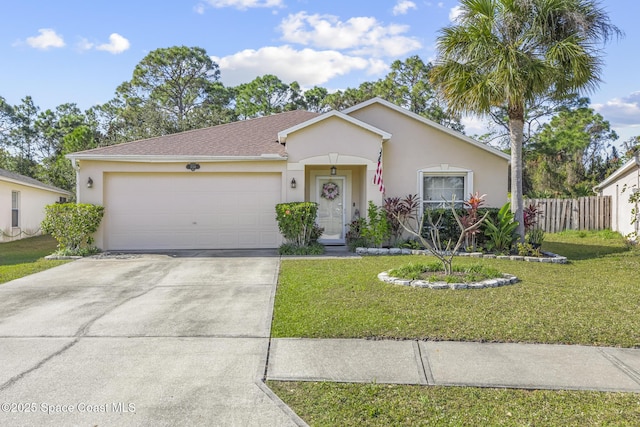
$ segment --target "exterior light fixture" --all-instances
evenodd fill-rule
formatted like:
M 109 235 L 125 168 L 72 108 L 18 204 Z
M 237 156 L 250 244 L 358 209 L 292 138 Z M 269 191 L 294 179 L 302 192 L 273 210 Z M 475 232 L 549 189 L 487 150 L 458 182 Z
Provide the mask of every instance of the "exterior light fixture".
M 189 163 L 186 165 L 186 169 L 188 169 L 192 171 L 192 172 L 198 169 L 200 169 L 200 164 L 192 162 L 193 163 Z
M 330 171 L 330 175 L 335 176 L 337 172 L 337 169 L 335 165 L 333 166 L 331 166 Z
M 291 181 L 290 185 L 292 189 L 294 189 L 298 186 L 297 185 L 295 178 L 292 178 Z
M 89 177 L 87 182 L 87 186 L 88 188 L 92 188 L 93 186 L 93 181 L 91 177 Z

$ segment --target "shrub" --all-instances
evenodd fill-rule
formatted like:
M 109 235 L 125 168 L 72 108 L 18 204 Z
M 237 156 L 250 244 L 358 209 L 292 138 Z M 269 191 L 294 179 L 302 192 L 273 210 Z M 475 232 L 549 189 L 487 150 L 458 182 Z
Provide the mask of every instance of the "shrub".
M 276 205 L 276 217 L 280 231 L 287 243 L 290 243 L 300 247 L 310 245 L 314 238 L 317 242 L 318 237 L 322 234 L 323 230 L 315 224 L 317 213 L 317 204 L 312 202 L 295 202 L 291 203 L 284 203 Z
M 542 244 L 544 240 L 545 236 L 544 230 L 540 229 L 532 229 L 525 234 L 525 241 L 530 244 L 535 248 L 539 248 Z
M 514 215 L 510 209 L 510 203 L 506 203 L 499 211 L 496 220 L 488 218 L 485 221 L 486 228 L 484 233 L 488 240 L 486 243 L 487 249 L 499 253 L 508 253 L 511 249 L 518 237 L 516 233 L 518 222 L 514 220 Z
M 385 198 L 383 206 L 389 227 L 389 231 L 391 237 L 390 246 L 397 246 L 400 237 L 403 231 L 402 223 L 416 219 L 416 212 L 419 205 L 419 199 L 417 195 L 409 194 L 403 198 L 397 197 L 393 197 Z
M 357 247 L 369 247 L 369 241 L 361 235 L 361 231 L 365 228 L 367 224 L 365 218 L 358 218 L 349 223 L 349 230 L 346 235 L 346 239 L 347 245 L 350 251 L 354 252 Z
M 58 242 L 58 252 L 65 255 L 84 255 L 96 252 L 95 248 L 90 247 L 93 243 L 93 239 L 91 235 L 96 232 L 101 222 L 104 212 L 104 207 L 95 205 L 87 204 L 63 203 L 65 204 L 53 204 L 45 207 L 45 217 L 41 226 L 44 231 L 54 237 Z
M 385 210 L 376 206 L 372 201 L 369 201 L 367 213 L 367 225 L 360 230 L 361 236 L 372 244 L 377 247 L 381 247 L 383 242 L 389 239 L 391 235 L 391 231 Z
M 321 244 L 316 242 L 310 244 L 306 246 L 299 246 L 294 244 L 288 243 L 282 244 L 279 249 L 279 255 L 321 255 L 325 253 L 325 247 Z

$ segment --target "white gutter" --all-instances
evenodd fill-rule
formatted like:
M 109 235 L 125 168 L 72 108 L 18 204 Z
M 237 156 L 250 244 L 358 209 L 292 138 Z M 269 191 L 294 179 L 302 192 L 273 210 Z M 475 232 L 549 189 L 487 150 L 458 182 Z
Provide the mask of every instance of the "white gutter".
M 68 195 L 70 196 L 72 193 L 66 190 L 41 186 L 39 185 L 18 180 L 3 176 L 0 176 L 0 181 L 3 181 L 13 183 L 19 185 L 38 189 L 56 193 Z
M 287 160 L 287 156 L 283 156 L 276 154 L 265 154 L 258 156 L 187 156 L 181 155 L 181 156 L 137 155 L 102 155 L 80 154 L 69 154 L 64 156 L 72 161 L 81 160 L 107 161 L 116 162 L 140 162 L 163 163 L 201 162 L 227 162 L 250 161 L 283 161 Z

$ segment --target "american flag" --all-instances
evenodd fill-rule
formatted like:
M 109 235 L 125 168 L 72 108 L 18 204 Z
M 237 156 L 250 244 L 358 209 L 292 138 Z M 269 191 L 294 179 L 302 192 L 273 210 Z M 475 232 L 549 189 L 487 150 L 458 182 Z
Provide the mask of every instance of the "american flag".
M 382 146 L 381 146 L 378 159 L 376 172 L 373 181 L 374 185 L 378 185 L 379 191 L 384 194 L 385 190 L 385 189 L 383 181 L 382 156 Z

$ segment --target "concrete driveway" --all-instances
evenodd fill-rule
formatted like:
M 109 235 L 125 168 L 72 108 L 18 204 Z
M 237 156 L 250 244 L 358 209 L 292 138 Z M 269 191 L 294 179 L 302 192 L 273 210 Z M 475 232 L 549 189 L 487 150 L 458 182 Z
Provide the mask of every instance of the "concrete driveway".
M 0 425 L 83 425 L 90 426 L 131 425 L 240 425 L 279 426 L 294 424 L 256 379 L 263 375 L 269 342 L 268 338 L 279 258 L 273 257 L 213 258 L 158 255 L 134 255 L 127 259 L 84 259 L 2 285 L 0 293 Z

